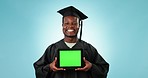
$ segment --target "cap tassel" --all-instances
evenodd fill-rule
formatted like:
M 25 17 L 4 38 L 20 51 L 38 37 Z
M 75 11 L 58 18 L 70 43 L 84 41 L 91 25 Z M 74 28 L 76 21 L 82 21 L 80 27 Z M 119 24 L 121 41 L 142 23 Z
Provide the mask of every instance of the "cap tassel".
M 81 26 L 80 33 L 80 40 L 81 42 L 82 32 L 83 21 L 81 21 L 81 25 L 79 26 Z

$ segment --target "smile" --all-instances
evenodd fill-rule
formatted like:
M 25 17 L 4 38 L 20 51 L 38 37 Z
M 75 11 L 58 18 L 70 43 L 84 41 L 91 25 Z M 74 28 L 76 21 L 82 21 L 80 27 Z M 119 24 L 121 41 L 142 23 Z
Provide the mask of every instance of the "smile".
M 68 29 L 70 30 L 66 30 L 69 32 L 73 32 L 75 30 Z

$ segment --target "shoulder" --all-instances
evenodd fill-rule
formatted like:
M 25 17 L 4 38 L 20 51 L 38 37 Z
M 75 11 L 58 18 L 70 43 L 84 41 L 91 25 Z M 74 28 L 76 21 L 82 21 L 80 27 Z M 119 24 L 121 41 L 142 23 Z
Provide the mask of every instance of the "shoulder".
M 83 45 L 84 49 L 90 51 L 90 52 L 95 54 L 99 53 L 97 49 L 91 44 L 87 42 L 82 40 L 81 42 Z
M 95 49 L 95 47 L 91 44 L 83 40 L 82 40 L 79 42 L 83 44 L 83 46 L 84 46 L 88 48 L 88 47 L 91 48 Z
M 59 44 L 63 41 L 61 40 L 60 40 L 56 42 L 51 44 L 46 48 L 45 53 L 45 54 L 49 55 L 50 54 L 54 54 L 54 53 L 57 49 L 59 47 L 58 44 Z
M 58 45 L 63 43 L 63 39 L 62 39 L 58 41 L 53 43 L 46 48 L 48 49 L 54 48 L 58 47 Z

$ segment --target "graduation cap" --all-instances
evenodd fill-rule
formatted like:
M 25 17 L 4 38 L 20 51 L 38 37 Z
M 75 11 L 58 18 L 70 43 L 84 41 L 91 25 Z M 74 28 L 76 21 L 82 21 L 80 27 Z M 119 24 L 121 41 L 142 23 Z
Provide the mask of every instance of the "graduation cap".
M 73 6 L 69 6 L 69 7 L 64 8 L 58 11 L 58 13 L 60 13 L 63 17 L 68 16 L 74 16 L 79 18 L 81 22 L 81 26 L 80 35 L 80 40 L 81 42 L 82 30 L 82 24 L 84 23 L 81 21 L 89 17 L 87 17 L 87 16 L 80 11 L 74 7 Z

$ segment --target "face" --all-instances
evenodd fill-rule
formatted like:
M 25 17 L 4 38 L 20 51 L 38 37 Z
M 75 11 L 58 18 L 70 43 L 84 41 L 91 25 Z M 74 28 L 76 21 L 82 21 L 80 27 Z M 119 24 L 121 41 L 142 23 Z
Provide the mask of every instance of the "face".
M 63 26 L 62 24 L 63 28 L 63 32 L 66 37 L 77 37 L 77 35 L 79 28 L 79 18 L 72 16 L 66 16 L 65 18 L 64 16 L 63 22 Z

